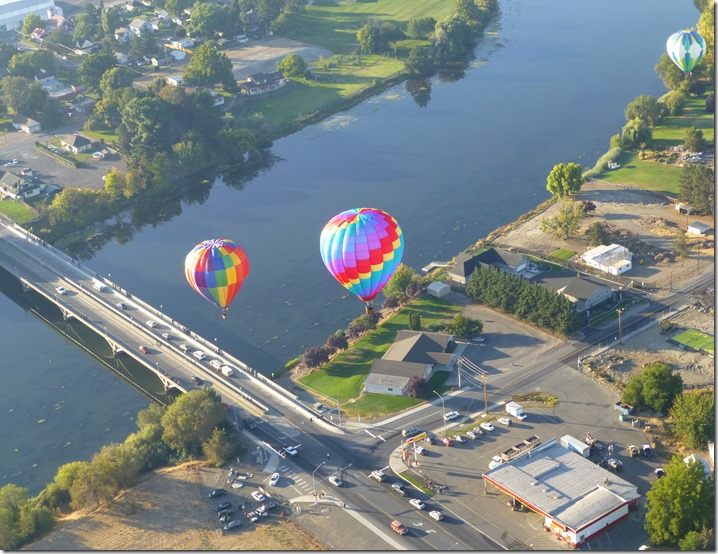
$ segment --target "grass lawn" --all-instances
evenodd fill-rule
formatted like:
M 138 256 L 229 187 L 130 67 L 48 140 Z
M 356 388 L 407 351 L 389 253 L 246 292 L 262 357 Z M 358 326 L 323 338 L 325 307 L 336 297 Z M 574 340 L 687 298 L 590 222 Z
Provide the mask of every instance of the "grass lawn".
M 548 254 L 552 257 L 559 260 L 565 261 L 569 259 L 574 256 L 576 252 L 569 249 L 561 248 Z
M 697 351 L 704 351 L 713 354 L 714 352 L 714 337 L 693 329 L 687 329 L 671 339 L 674 341 L 683 344 Z
M 299 16 L 300 33 L 292 37 L 296 39 L 327 48 L 337 54 L 347 54 L 359 47 L 356 32 L 371 19 L 394 22 L 405 30 L 409 20 L 424 17 L 433 17 L 438 21 L 451 14 L 455 8 L 454 2 L 442 0 L 379 0 L 371 2 L 317 0 L 311 5 L 307 5 L 305 12 Z
M 373 393 L 366 393 L 355 402 L 351 402 L 341 406 L 344 413 L 351 417 L 359 416 L 363 419 L 383 416 L 387 414 L 399 412 L 423 402 L 422 399 L 388 395 Z
M 35 212 L 23 203 L 18 203 L 12 200 L 2 200 L 0 203 L 0 212 L 18 224 L 23 225 L 31 221 L 35 218 Z
M 381 358 L 394 341 L 397 331 L 409 328 L 408 322 L 410 313 L 414 311 L 419 312 L 424 329 L 452 318 L 462 308 L 444 300 L 429 296 L 424 296 L 385 321 L 374 331 L 368 334 L 321 368 L 298 380 L 300 384 L 313 391 L 342 402 L 358 397 L 362 390 L 363 382 L 370 370 L 373 359 Z M 390 413 L 386 408 L 395 404 L 396 398 L 389 395 L 375 395 L 384 399 L 387 405 L 382 413 Z M 347 412 L 351 409 L 347 405 Z M 378 409 L 372 406 L 372 410 Z

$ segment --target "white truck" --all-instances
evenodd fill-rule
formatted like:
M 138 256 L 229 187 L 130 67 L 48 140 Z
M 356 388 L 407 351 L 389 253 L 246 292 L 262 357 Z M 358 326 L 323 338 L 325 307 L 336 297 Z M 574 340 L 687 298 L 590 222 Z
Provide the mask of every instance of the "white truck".
M 560 442 L 562 446 L 577 453 L 586 458 L 590 457 L 590 446 L 587 444 L 569 435 L 564 435 L 566 436 L 561 437 Z
M 507 403 L 505 407 L 506 408 L 506 412 L 521 421 L 525 420 L 527 416 L 523 411 L 523 409 L 521 405 L 517 403 L 512 401 Z
M 229 377 L 234 374 L 234 370 L 231 366 L 227 365 L 222 365 L 221 367 L 221 371 L 224 376 Z

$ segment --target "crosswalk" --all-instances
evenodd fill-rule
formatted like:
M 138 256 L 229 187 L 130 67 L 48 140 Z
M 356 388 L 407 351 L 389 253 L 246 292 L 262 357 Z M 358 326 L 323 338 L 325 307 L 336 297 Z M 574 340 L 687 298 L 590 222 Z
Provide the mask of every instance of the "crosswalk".
M 313 494 L 313 488 L 311 480 L 297 470 L 295 466 L 286 464 L 283 464 L 278 467 L 277 471 L 290 483 L 292 488 L 300 494 Z

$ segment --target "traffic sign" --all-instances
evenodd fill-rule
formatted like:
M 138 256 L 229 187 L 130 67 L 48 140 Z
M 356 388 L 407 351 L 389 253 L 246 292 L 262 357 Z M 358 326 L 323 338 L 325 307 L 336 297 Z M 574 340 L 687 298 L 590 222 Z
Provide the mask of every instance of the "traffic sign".
M 407 445 L 405 446 L 410 446 L 416 442 L 426 438 L 427 434 L 426 431 L 408 439 L 407 440 L 405 444 Z

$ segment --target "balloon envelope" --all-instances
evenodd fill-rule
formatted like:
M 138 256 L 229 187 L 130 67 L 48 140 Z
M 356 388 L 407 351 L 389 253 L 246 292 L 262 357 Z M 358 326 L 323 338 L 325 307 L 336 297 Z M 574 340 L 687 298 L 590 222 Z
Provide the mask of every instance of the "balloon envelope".
M 329 272 L 345 287 L 362 300 L 368 302 L 374 299 L 395 272 L 401 261 L 404 248 L 404 240 L 402 231 L 395 219 L 383 211 L 372 208 L 349 209 L 333 217 L 323 228 L 320 239 L 321 256 Z
M 249 271 L 249 263 L 244 249 L 229 239 L 211 239 L 203 242 L 194 247 L 185 258 L 185 275 L 192 288 L 209 301 L 223 309 L 228 307 L 239 290 Z
M 699 62 L 705 51 L 705 41 L 697 31 L 689 31 L 688 30 L 675 33 L 668 38 L 666 45 L 666 49 L 669 57 L 683 72 L 690 72 Z

